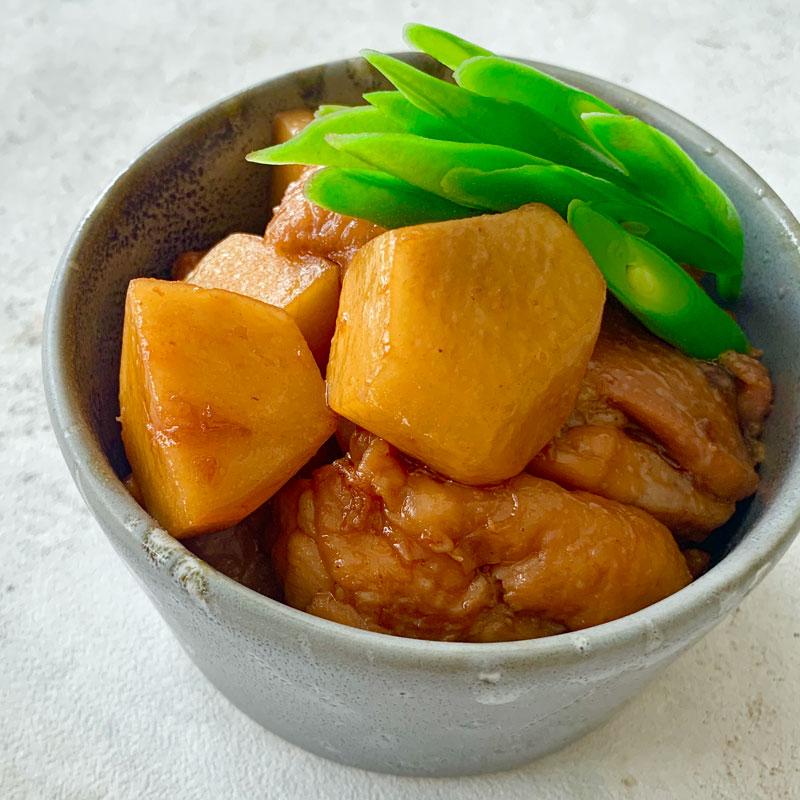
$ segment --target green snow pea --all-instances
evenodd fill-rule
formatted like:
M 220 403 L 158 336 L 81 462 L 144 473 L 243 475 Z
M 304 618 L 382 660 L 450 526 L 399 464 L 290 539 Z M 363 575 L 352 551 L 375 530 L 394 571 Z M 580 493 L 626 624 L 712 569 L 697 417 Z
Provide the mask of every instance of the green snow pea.
M 354 107 L 350 106 L 337 104 L 323 104 L 318 107 L 314 113 L 314 118 L 317 119 L 326 116 L 330 114 L 352 109 Z
M 454 77 L 460 86 L 480 95 L 501 98 L 522 104 L 553 121 L 575 138 L 590 147 L 601 152 L 624 173 L 624 167 L 600 143 L 584 125 L 580 115 L 590 112 L 620 114 L 615 108 L 590 94 L 577 89 L 527 65 L 492 56 L 473 58 L 463 63 L 457 70 Z
M 446 32 L 424 26 L 412 25 L 406 29 L 406 40 L 453 69 L 457 83 L 464 88 L 487 97 L 502 98 L 525 105 L 554 122 L 579 141 L 600 152 L 624 174 L 629 173 L 634 186 L 652 201 L 714 237 L 740 262 L 742 256 L 743 242 L 740 222 L 735 209 L 723 192 L 694 163 L 673 140 L 640 120 L 622 115 L 618 110 L 593 95 L 570 86 L 527 65 L 501 58 Z M 620 185 L 626 186 L 626 181 L 605 175 Z M 564 159 L 550 158 L 561 163 L 568 163 Z
M 598 150 L 621 168 L 640 193 L 715 238 L 738 260 L 742 257 L 741 226 L 735 209 L 721 189 L 697 167 L 689 157 L 671 138 L 639 119 L 621 114 L 617 109 L 588 93 L 576 89 L 529 66 L 497 57 L 468 58 L 456 69 L 455 78 L 459 85 L 478 94 L 506 99 L 526 105 L 555 122 L 577 139 Z
M 454 77 L 458 85 L 475 93 L 488 97 L 510 100 L 525 105 L 559 125 L 577 139 L 602 152 L 602 148 L 581 123 L 580 114 L 591 111 L 596 112 L 619 113 L 614 107 L 594 96 L 571 86 L 528 65 L 502 58 L 483 48 L 442 30 L 419 24 L 408 24 L 404 29 L 405 40 L 412 46 L 428 54 L 454 71 Z M 603 153 L 613 164 L 614 159 Z
M 429 139 L 409 134 L 366 134 L 327 135 L 328 143 L 342 152 L 372 167 L 413 184 L 427 191 L 463 205 L 486 209 L 491 207 L 483 203 L 466 202 L 457 191 L 448 191 L 442 187 L 442 180 L 447 173 L 458 167 L 476 168 L 485 171 L 517 167 L 527 164 L 547 163 L 525 153 L 493 145 L 470 143 L 461 143 Z
M 645 240 L 637 253 L 649 253 L 660 277 L 672 274 L 672 288 L 690 285 L 664 267 L 678 260 L 715 274 L 720 294 L 726 299 L 738 298 L 742 277 L 743 236 L 737 212 L 725 194 L 671 138 L 634 117 L 623 115 L 607 103 L 523 64 L 509 61 L 449 33 L 425 26 L 411 25 L 405 30 L 408 40 L 454 70 L 458 85 L 442 81 L 389 56 L 365 50 L 364 57 L 393 83 L 399 91 L 369 93 L 367 107 L 322 106 L 314 122 L 289 142 L 249 154 L 248 160 L 269 164 L 300 163 L 334 167 L 316 175 L 308 196 L 326 207 L 392 226 L 515 208 L 527 202 L 543 202 L 578 220 L 593 213 L 608 236 L 619 226 Z M 652 274 L 639 265 L 629 271 L 633 287 L 657 289 Z M 704 294 L 706 307 L 717 308 Z
M 448 201 L 392 176 L 376 171 L 368 170 L 328 167 L 313 174 L 305 186 L 305 195 L 311 201 L 329 210 L 366 220 L 390 229 L 423 223 L 463 218 L 480 212 Z
M 528 107 L 511 101 L 482 96 L 427 74 L 391 56 L 367 50 L 361 52 L 365 59 L 389 79 L 410 102 L 424 112 L 449 121 L 478 141 L 507 147 L 558 163 L 562 163 L 593 173 L 624 181 L 624 177 L 617 167 L 600 154 L 576 139 L 552 121 Z
M 478 56 L 491 56 L 491 52 L 481 47 L 440 29 L 416 23 L 408 23 L 403 30 L 404 38 L 409 45 L 429 55 L 452 70 L 456 70 L 465 60 Z
M 740 263 L 743 256 L 743 239 L 740 219 L 734 206 L 722 190 L 701 170 L 672 138 L 635 117 L 600 113 L 587 113 L 582 116 L 585 125 L 605 148 L 623 163 L 630 179 L 638 193 L 664 208 L 693 227 L 712 236 Z
M 398 125 L 372 106 L 359 106 L 326 114 L 313 121 L 295 136 L 283 143 L 249 153 L 246 157 L 248 161 L 264 164 L 296 164 L 364 168 L 364 164 L 330 146 L 325 140 L 325 135 L 332 133 L 391 132 L 403 130 Z
M 675 262 L 651 244 L 629 233 L 625 229 L 584 202 L 576 200 L 569 204 L 568 222 L 589 251 L 615 297 L 653 333 L 693 357 L 710 360 L 729 350 L 748 352 L 749 344 L 738 324 L 708 297 L 701 287 Z
M 442 188 L 445 194 L 464 204 L 473 205 L 499 212 L 507 211 L 531 202 L 544 202 L 566 218 L 569 203 L 575 199 L 593 203 L 592 207 L 620 224 L 630 232 L 647 240 L 678 262 L 688 263 L 703 271 L 716 274 L 719 292 L 727 301 L 738 298 L 742 266 L 714 239 L 693 229 L 661 209 L 599 178 L 559 165 L 536 165 L 488 172 L 462 168 L 453 169 L 442 178 Z
M 430 138 L 461 142 L 473 142 L 480 141 L 471 134 L 446 119 L 429 114 L 421 110 L 398 91 L 378 91 L 364 94 L 363 98 L 370 104 L 398 125 L 405 132 Z

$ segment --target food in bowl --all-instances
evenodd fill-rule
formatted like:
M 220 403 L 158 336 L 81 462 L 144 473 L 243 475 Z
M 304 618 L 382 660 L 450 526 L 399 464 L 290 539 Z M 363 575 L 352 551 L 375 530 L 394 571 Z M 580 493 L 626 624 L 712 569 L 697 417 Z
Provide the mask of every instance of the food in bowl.
M 299 111 L 275 121 L 288 138 L 250 158 L 275 165 L 273 185 L 287 187 L 263 237 L 235 232 L 205 253 L 177 254 L 173 281 L 133 280 L 128 295 L 121 371 L 120 412 L 125 447 L 143 503 L 167 530 L 218 564 L 228 536 L 242 572 L 258 561 L 264 573 L 258 581 L 297 608 L 338 622 L 384 633 L 428 639 L 486 641 L 532 638 L 595 625 L 632 613 L 681 589 L 708 564 L 697 544 L 731 517 L 737 502 L 756 491 L 759 439 L 772 397 L 769 376 L 737 324 L 695 278 L 711 274 L 723 299 L 738 297 L 741 281 L 741 229 L 733 205 L 667 136 L 583 93 L 433 29 L 415 26 L 409 37 L 455 70 L 456 84 L 439 81 L 387 56 L 369 55 L 399 90 L 368 95 L 368 107 L 319 109 L 313 122 Z M 253 547 L 242 546 L 242 531 L 215 533 L 246 519 Z

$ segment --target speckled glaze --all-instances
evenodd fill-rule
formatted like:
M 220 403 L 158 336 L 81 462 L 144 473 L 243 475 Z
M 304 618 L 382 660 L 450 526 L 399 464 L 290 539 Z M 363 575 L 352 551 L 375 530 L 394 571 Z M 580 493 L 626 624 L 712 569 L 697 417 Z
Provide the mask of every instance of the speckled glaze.
M 546 65 L 537 66 L 655 124 L 673 136 L 730 195 L 743 217 L 746 240 L 746 282 L 738 313 L 751 340 L 763 348 L 776 385 L 776 403 L 765 438 L 768 453 L 758 494 L 737 517 L 728 553 L 708 574 L 666 600 L 612 623 L 543 640 L 496 644 L 467 644 L 414 641 L 360 631 L 312 617 L 250 591 L 205 565 L 165 532 L 134 502 L 119 480 L 127 469 L 116 419 L 123 299 L 130 278 L 164 274 L 179 251 L 204 248 L 231 231 L 262 231 L 267 218 L 269 169 L 244 162 L 244 154 L 268 142 L 271 116 L 281 109 L 324 102 L 358 103 L 361 92 L 385 86 L 359 58 L 309 69 L 270 81 L 224 101 L 185 122 L 152 145 L 116 179 L 79 226 L 57 270 L 49 298 L 44 331 L 44 380 L 51 417 L 64 457 L 86 503 L 192 659 L 214 685 L 247 714 L 282 737 L 320 755 L 362 768 L 408 775 L 462 775 L 508 769 L 540 757 L 600 725 L 674 659 L 729 613 L 774 565 L 797 532 L 800 519 L 800 226 L 767 185 L 730 151 L 691 123 L 645 98 L 601 80 Z M 413 55 L 413 62 L 435 69 L 426 59 Z

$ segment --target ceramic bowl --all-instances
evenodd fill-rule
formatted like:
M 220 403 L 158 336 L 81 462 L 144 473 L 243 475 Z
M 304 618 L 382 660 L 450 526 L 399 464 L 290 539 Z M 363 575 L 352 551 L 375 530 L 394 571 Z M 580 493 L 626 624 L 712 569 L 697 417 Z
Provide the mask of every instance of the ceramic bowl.
M 132 570 L 190 657 L 226 697 L 269 730 L 319 755 L 361 768 L 410 775 L 463 775 L 507 769 L 534 760 L 597 727 L 731 611 L 774 565 L 797 532 L 800 509 L 800 410 L 800 227 L 775 194 L 744 162 L 701 129 L 652 101 L 599 79 L 545 65 L 535 65 L 649 121 L 674 137 L 729 194 L 742 214 L 746 239 L 746 281 L 738 312 L 749 337 L 761 347 L 775 380 L 776 401 L 765 439 L 767 450 L 759 493 L 737 516 L 725 554 L 707 574 L 676 594 L 630 616 L 589 629 L 538 640 L 493 644 L 444 643 L 411 640 L 362 631 L 310 616 L 255 593 L 215 571 L 164 532 L 133 500 L 119 479 L 127 470 L 116 417 L 123 302 L 128 281 L 143 275 L 165 276 L 172 260 L 181 250 L 205 248 L 232 231 L 262 232 L 267 218 L 270 169 L 244 162 L 244 154 L 269 142 L 271 116 L 282 109 L 325 102 L 358 103 L 362 92 L 385 86 L 361 59 L 331 63 L 274 79 L 214 105 L 170 131 L 141 154 L 111 185 L 80 224 L 56 272 L 47 307 L 44 342 L 44 379 L 52 422 L 64 456 L 82 496 L 121 557 Z M 424 57 L 403 56 L 435 72 L 435 66 Z

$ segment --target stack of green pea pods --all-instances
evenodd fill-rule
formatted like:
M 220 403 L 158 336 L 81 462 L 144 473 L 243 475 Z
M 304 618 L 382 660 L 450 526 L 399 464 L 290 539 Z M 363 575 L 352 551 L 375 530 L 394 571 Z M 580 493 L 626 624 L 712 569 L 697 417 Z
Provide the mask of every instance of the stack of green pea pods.
M 363 95 L 367 106 L 321 106 L 313 123 L 288 142 L 251 153 L 248 160 L 265 164 L 301 164 L 323 166 L 305 185 L 306 197 L 325 208 L 391 228 L 507 211 L 531 202 L 543 202 L 564 216 L 592 255 L 612 294 L 652 332 L 695 358 L 712 359 L 729 350 L 748 352 L 748 341 L 739 326 L 680 265 L 685 264 L 715 276 L 717 294 L 726 302 L 738 299 L 742 280 L 743 238 L 739 215 L 727 196 L 670 137 L 637 118 L 529 66 L 495 56 L 487 50 L 438 29 L 416 24 L 405 26 L 406 41 L 453 70 L 454 83 L 438 79 L 388 55 L 366 50 L 362 55 L 397 88 Z

